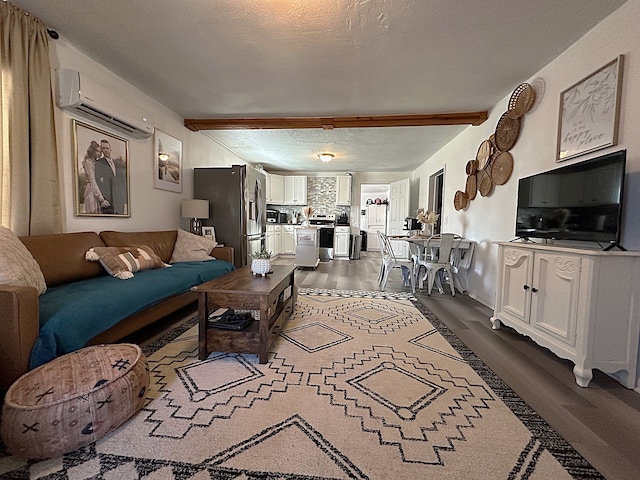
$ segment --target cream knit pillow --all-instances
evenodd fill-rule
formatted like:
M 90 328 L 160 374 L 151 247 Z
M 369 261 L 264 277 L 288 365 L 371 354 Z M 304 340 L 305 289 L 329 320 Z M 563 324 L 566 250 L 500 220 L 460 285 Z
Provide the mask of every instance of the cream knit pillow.
M 213 249 L 217 244 L 217 242 L 198 235 L 193 234 L 179 229 L 176 241 L 170 262 L 171 263 L 194 261 L 200 261 L 215 260 L 215 258 L 209 255 Z
M 39 295 L 44 294 L 47 288 L 44 277 L 39 265 L 26 247 L 12 231 L 4 227 L 0 227 L 0 284 L 35 287 Z

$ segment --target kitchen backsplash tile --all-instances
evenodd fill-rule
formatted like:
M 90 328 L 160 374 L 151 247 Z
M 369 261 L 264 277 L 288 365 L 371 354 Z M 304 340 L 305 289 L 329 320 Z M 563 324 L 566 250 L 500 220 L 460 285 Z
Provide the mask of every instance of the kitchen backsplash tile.
M 336 218 L 343 213 L 349 214 L 350 208 L 349 206 L 336 205 L 336 177 L 313 177 L 309 176 L 307 179 L 307 205 L 313 207 L 317 213 L 330 214 L 335 214 Z M 297 214 L 301 214 L 302 207 L 298 206 L 292 206 L 278 205 L 273 207 L 281 212 L 287 214 L 291 220 Z

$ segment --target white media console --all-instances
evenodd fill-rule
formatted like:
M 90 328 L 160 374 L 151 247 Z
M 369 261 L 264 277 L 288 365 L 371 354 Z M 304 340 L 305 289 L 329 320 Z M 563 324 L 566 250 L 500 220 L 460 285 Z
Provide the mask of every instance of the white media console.
M 490 319 L 494 329 L 499 329 L 502 323 L 529 337 L 538 344 L 549 349 L 558 356 L 572 361 L 575 365 L 573 370 L 578 386 L 587 387 L 592 378 L 594 368 L 609 374 L 629 389 L 635 388 L 640 334 L 640 252 L 590 250 L 533 243 L 504 242 L 498 244 L 498 280 L 494 316 Z

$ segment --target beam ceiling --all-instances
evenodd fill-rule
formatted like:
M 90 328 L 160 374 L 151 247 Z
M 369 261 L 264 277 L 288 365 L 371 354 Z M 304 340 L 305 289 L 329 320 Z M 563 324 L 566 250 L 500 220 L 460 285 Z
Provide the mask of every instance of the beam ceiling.
M 184 119 L 184 125 L 192 131 L 209 130 L 265 129 L 303 129 L 320 128 L 326 130 L 337 128 L 358 128 L 420 126 L 481 125 L 488 117 L 488 111 L 479 111 L 475 112 L 449 113 L 404 115 L 362 116 L 314 117 L 274 117 L 252 118 L 234 118 Z

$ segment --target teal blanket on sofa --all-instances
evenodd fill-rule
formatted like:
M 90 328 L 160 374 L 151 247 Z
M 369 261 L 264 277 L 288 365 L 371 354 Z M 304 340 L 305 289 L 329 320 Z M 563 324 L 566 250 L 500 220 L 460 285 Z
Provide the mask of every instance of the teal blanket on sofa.
M 103 332 L 127 317 L 169 297 L 189 291 L 191 287 L 213 279 L 232 271 L 234 267 L 228 262 L 220 260 L 202 262 L 187 262 L 175 263 L 170 267 L 136 272 L 133 278 L 126 280 L 117 279 L 110 276 L 102 276 L 49 288 L 46 293 L 39 297 L 40 333 L 31 353 L 30 368 L 35 368 L 61 355 L 83 348 L 90 339 Z

